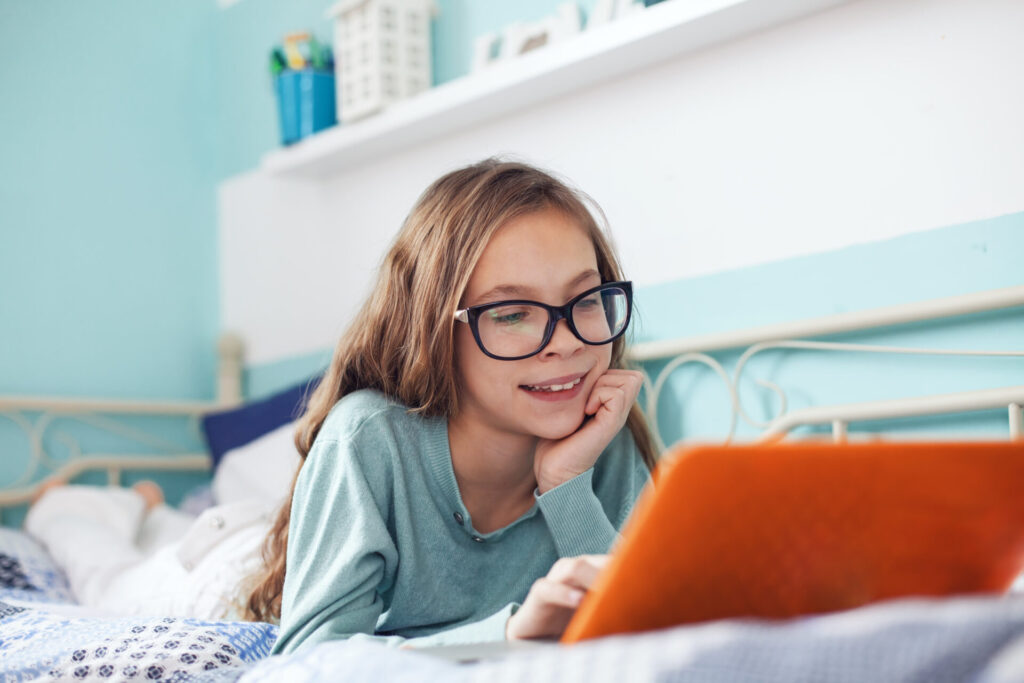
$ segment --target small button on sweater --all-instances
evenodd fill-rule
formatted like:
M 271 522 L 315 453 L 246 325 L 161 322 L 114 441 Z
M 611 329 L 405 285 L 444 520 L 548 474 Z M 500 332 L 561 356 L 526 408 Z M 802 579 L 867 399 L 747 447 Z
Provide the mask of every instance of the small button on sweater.
M 592 469 L 535 498 L 535 505 L 508 526 L 489 533 L 478 532 L 460 496 L 451 462 L 446 419 L 411 415 L 405 406 L 371 390 L 361 390 L 343 397 L 329 413 L 300 472 L 292 503 L 280 632 L 274 653 L 288 653 L 332 639 L 371 637 L 394 643 L 416 638 L 416 645 L 469 643 L 503 639 L 507 619 L 523 601 L 533 582 L 547 573 L 557 558 L 608 552 L 649 475 L 627 427 L 606 448 Z

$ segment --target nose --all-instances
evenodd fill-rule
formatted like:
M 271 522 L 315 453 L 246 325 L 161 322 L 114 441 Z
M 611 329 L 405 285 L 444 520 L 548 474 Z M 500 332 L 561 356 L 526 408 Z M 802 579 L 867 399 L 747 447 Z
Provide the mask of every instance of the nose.
M 584 345 L 582 341 L 575 336 L 569 328 L 566 320 L 562 319 L 556 325 L 551 338 L 541 353 L 543 357 L 568 357 L 572 355 Z

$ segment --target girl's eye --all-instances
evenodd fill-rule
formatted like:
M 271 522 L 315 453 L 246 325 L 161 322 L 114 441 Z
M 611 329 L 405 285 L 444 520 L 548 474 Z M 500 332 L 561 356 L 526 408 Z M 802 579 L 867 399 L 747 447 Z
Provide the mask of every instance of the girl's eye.
M 528 308 L 518 307 L 506 307 L 488 311 L 488 316 L 493 324 L 510 326 L 522 323 L 528 320 L 530 313 Z
M 574 305 L 574 308 L 578 308 L 583 310 L 592 309 L 601 305 L 601 296 L 598 292 L 581 300 Z

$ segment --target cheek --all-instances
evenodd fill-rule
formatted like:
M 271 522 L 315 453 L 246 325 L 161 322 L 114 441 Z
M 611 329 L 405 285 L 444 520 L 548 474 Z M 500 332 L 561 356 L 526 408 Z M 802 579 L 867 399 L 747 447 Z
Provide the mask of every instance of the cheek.
M 470 329 L 466 326 L 460 324 L 461 329 L 455 335 L 455 367 L 457 383 L 461 390 L 470 394 L 478 401 L 486 403 L 489 396 L 495 393 L 495 389 L 504 384 L 509 368 L 506 367 L 508 363 L 487 357 L 478 347 Z

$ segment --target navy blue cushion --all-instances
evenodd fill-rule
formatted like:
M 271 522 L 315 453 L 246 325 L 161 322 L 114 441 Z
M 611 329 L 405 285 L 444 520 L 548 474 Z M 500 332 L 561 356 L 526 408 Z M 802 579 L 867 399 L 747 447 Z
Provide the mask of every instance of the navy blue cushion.
M 260 400 L 247 403 L 240 407 L 224 411 L 208 414 L 202 418 L 202 427 L 213 462 L 213 467 L 216 468 L 224 454 L 232 449 L 240 447 L 300 417 L 305 407 L 305 400 L 316 387 L 322 377 L 318 376 L 305 382 Z

